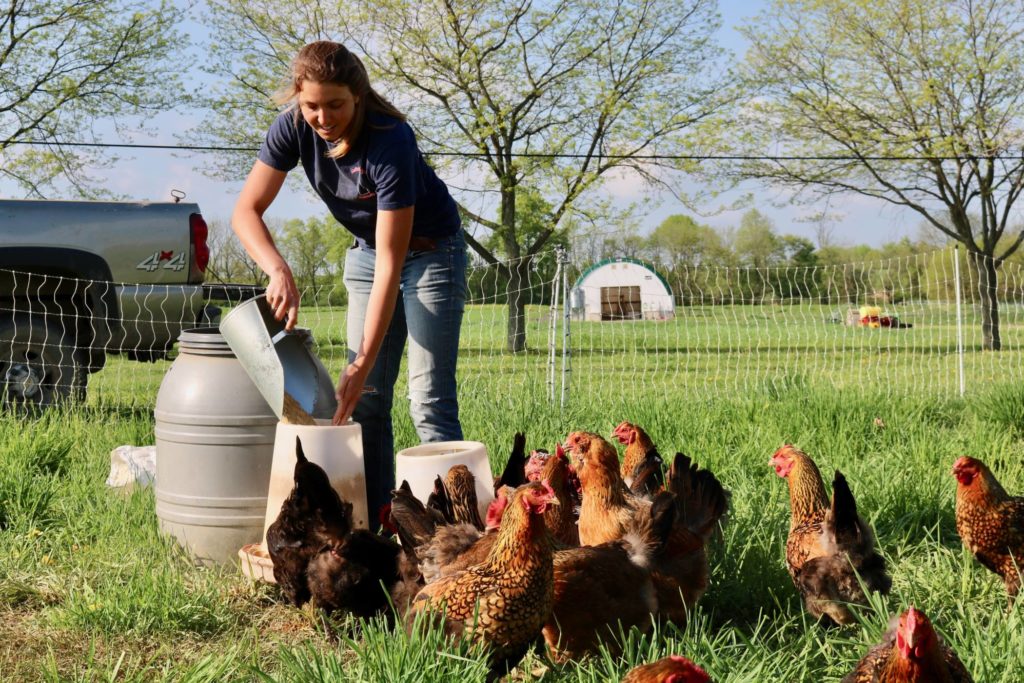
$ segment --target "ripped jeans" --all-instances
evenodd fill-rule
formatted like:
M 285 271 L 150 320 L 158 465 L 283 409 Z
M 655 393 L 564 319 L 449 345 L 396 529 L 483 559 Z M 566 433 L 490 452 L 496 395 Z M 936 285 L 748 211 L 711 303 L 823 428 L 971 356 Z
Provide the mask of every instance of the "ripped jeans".
M 370 528 L 377 529 L 379 509 L 390 501 L 390 491 L 395 488 L 394 436 L 391 413 L 396 382 L 405 342 L 409 340 L 408 365 L 410 414 L 421 442 L 463 440 L 457 396 L 456 369 L 460 330 L 467 293 L 466 278 L 467 259 L 465 243 L 461 231 L 454 236 L 435 239 L 436 248 L 428 251 L 409 251 L 402 269 L 399 294 L 391 324 L 385 336 L 375 364 L 368 374 L 363 393 L 353 413 L 353 420 L 361 425 Z M 348 291 L 347 331 L 349 363 L 353 360 L 361 342 L 367 305 L 374 275 L 375 250 L 358 245 L 347 251 L 343 281 Z

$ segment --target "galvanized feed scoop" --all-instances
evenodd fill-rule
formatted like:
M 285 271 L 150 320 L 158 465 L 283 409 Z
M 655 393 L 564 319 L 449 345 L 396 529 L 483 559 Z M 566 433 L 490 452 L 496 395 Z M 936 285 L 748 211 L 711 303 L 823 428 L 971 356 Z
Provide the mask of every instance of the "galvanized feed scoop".
M 221 333 L 255 385 L 279 419 L 284 416 L 285 391 L 289 394 L 307 414 L 319 419 L 331 419 L 337 407 L 332 378 L 312 349 L 313 340 L 309 329 L 298 327 L 286 333 L 284 322 L 276 320 L 264 295 L 260 295 L 239 305 L 223 317 L 219 327 Z

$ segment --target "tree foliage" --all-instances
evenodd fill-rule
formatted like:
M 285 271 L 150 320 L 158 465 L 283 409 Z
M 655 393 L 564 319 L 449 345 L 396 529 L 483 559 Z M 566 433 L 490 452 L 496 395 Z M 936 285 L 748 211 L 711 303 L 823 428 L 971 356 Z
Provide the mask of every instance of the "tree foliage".
M 85 169 L 99 165 L 108 157 L 63 145 L 97 140 L 96 123 L 124 124 L 126 116 L 168 110 L 183 100 L 178 72 L 179 67 L 171 59 L 186 42 L 174 28 L 184 11 L 181 5 L 167 0 L 156 2 L 130 0 L 10 0 L 0 12 L 0 176 L 16 182 L 28 195 L 40 197 L 59 180 L 68 181 L 81 195 L 103 193 L 96 179 L 89 176 Z M 30 140 L 41 145 L 23 145 Z
M 720 54 L 711 37 L 719 25 L 714 0 L 641 0 L 532 2 L 528 0 L 505 0 L 483 3 L 464 0 L 388 0 L 299 6 L 292 0 L 274 0 L 256 7 L 238 0 L 212 0 L 210 18 L 217 39 L 211 47 L 211 69 L 231 79 L 225 88 L 212 94 L 213 117 L 206 127 L 207 140 L 237 143 L 239 133 L 251 141 L 263 131 L 272 112 L 267 99 L 286 72 L 287 61 L 300 45 L 313 39 L 336 38 L 357 46 L 372 73 L 374 84 L 410 112 L 423 148 L 440 153 L 431 160 L 449 167 L 442 173 L 451 186 L 465 189 L 460 198 L 483 197 L 479 202 L 462 201 L 465 216 L 485 231 L 479 240 L 471 229 L 469 243 L 483 259 L 496 264 L 500 254 L 518 266 L 502 265 L 513 289 L 519 287 L 530 257 L 541 251 L 566 217 L 576 214 L 592 219 L 608 206 L 595 190 L 609 171 L 629 171 L 647 180 L 666 181 L 660 171 L 668 164 L 647 157 L 696 151 L 714 137 L 695 134 L 700 126 L 720 111 L 728 100 L 716 60 Z M 527 188 L 550 207 L 538 233 L 517 219 L 517 194 Z M 509 349 L 525 349 L 523 309 L 512 302 L 509 319 Z M 217 124 L 218 113 L 241 110 L 246 126 Z
M 856 193 L 915 210 L 932 228 L 964 244 L 987 297 L 982 324 L 986 346 L 999 349 L 997 267 L 1024 241 L 1024 232 L 1013 226 L 1014 207 L 1024 187 L 1024 159 L 1019 150 L 1024 131 L 1024 6 L 1017 0 L 905 0 L 881 4 L 865 0 L 777 0 L 742 31 L 750 42 L 746 76 L 757 90 L 744 115 L 746 152 L 762 156 L 767 149 L 779 153 L 778 158 L 750 161 L 736 170 L 739 177 L 761 179 L 799 191 Z M 981 217 L 975 224 L 969 219 L 972 211 Z

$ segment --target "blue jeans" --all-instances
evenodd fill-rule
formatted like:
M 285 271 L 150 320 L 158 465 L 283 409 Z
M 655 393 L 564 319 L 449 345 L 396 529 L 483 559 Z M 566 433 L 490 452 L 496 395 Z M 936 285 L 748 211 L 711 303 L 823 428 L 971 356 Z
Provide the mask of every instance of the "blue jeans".
M 409 338 L 408 360 L 410 413 L 421 442 L 463 440 L 457 397 L 456 370 L 460 330 L 467 293 L 466 276 L 467 259 L 465 243 L 461 231 L 454 236 L 436 239 L 436 250 L 408 252 L 402 268 L 399 293 L 393 317 L 374 366 L 368 374 L 363 393 L 353 413 L 353 420 L 361 425 L 370 527 L 376 529 L 380 508 L 390 501 L 391 490 L 395 488 L 394 438 L 391 414 L 396 380 L 405 343 Z M 374 275 L 375 250 L 357 245 L 347 252 L 343 279 L 348 292 L 348 358 L 351 363 L 361 343 L 367 306 Z

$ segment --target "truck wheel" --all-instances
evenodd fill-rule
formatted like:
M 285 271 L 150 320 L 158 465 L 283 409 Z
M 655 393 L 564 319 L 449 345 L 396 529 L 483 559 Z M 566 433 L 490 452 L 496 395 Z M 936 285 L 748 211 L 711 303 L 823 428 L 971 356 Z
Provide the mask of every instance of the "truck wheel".
M 87 374 L 76 352 L 74 339 L 58 321 L 40 314 L 33 316 L 18 314 L 12 317 L 0 320 L 0 389 L 4 405 L 20 404 L 50 406 L 63 401 L 79 401 L 84 399 Z

